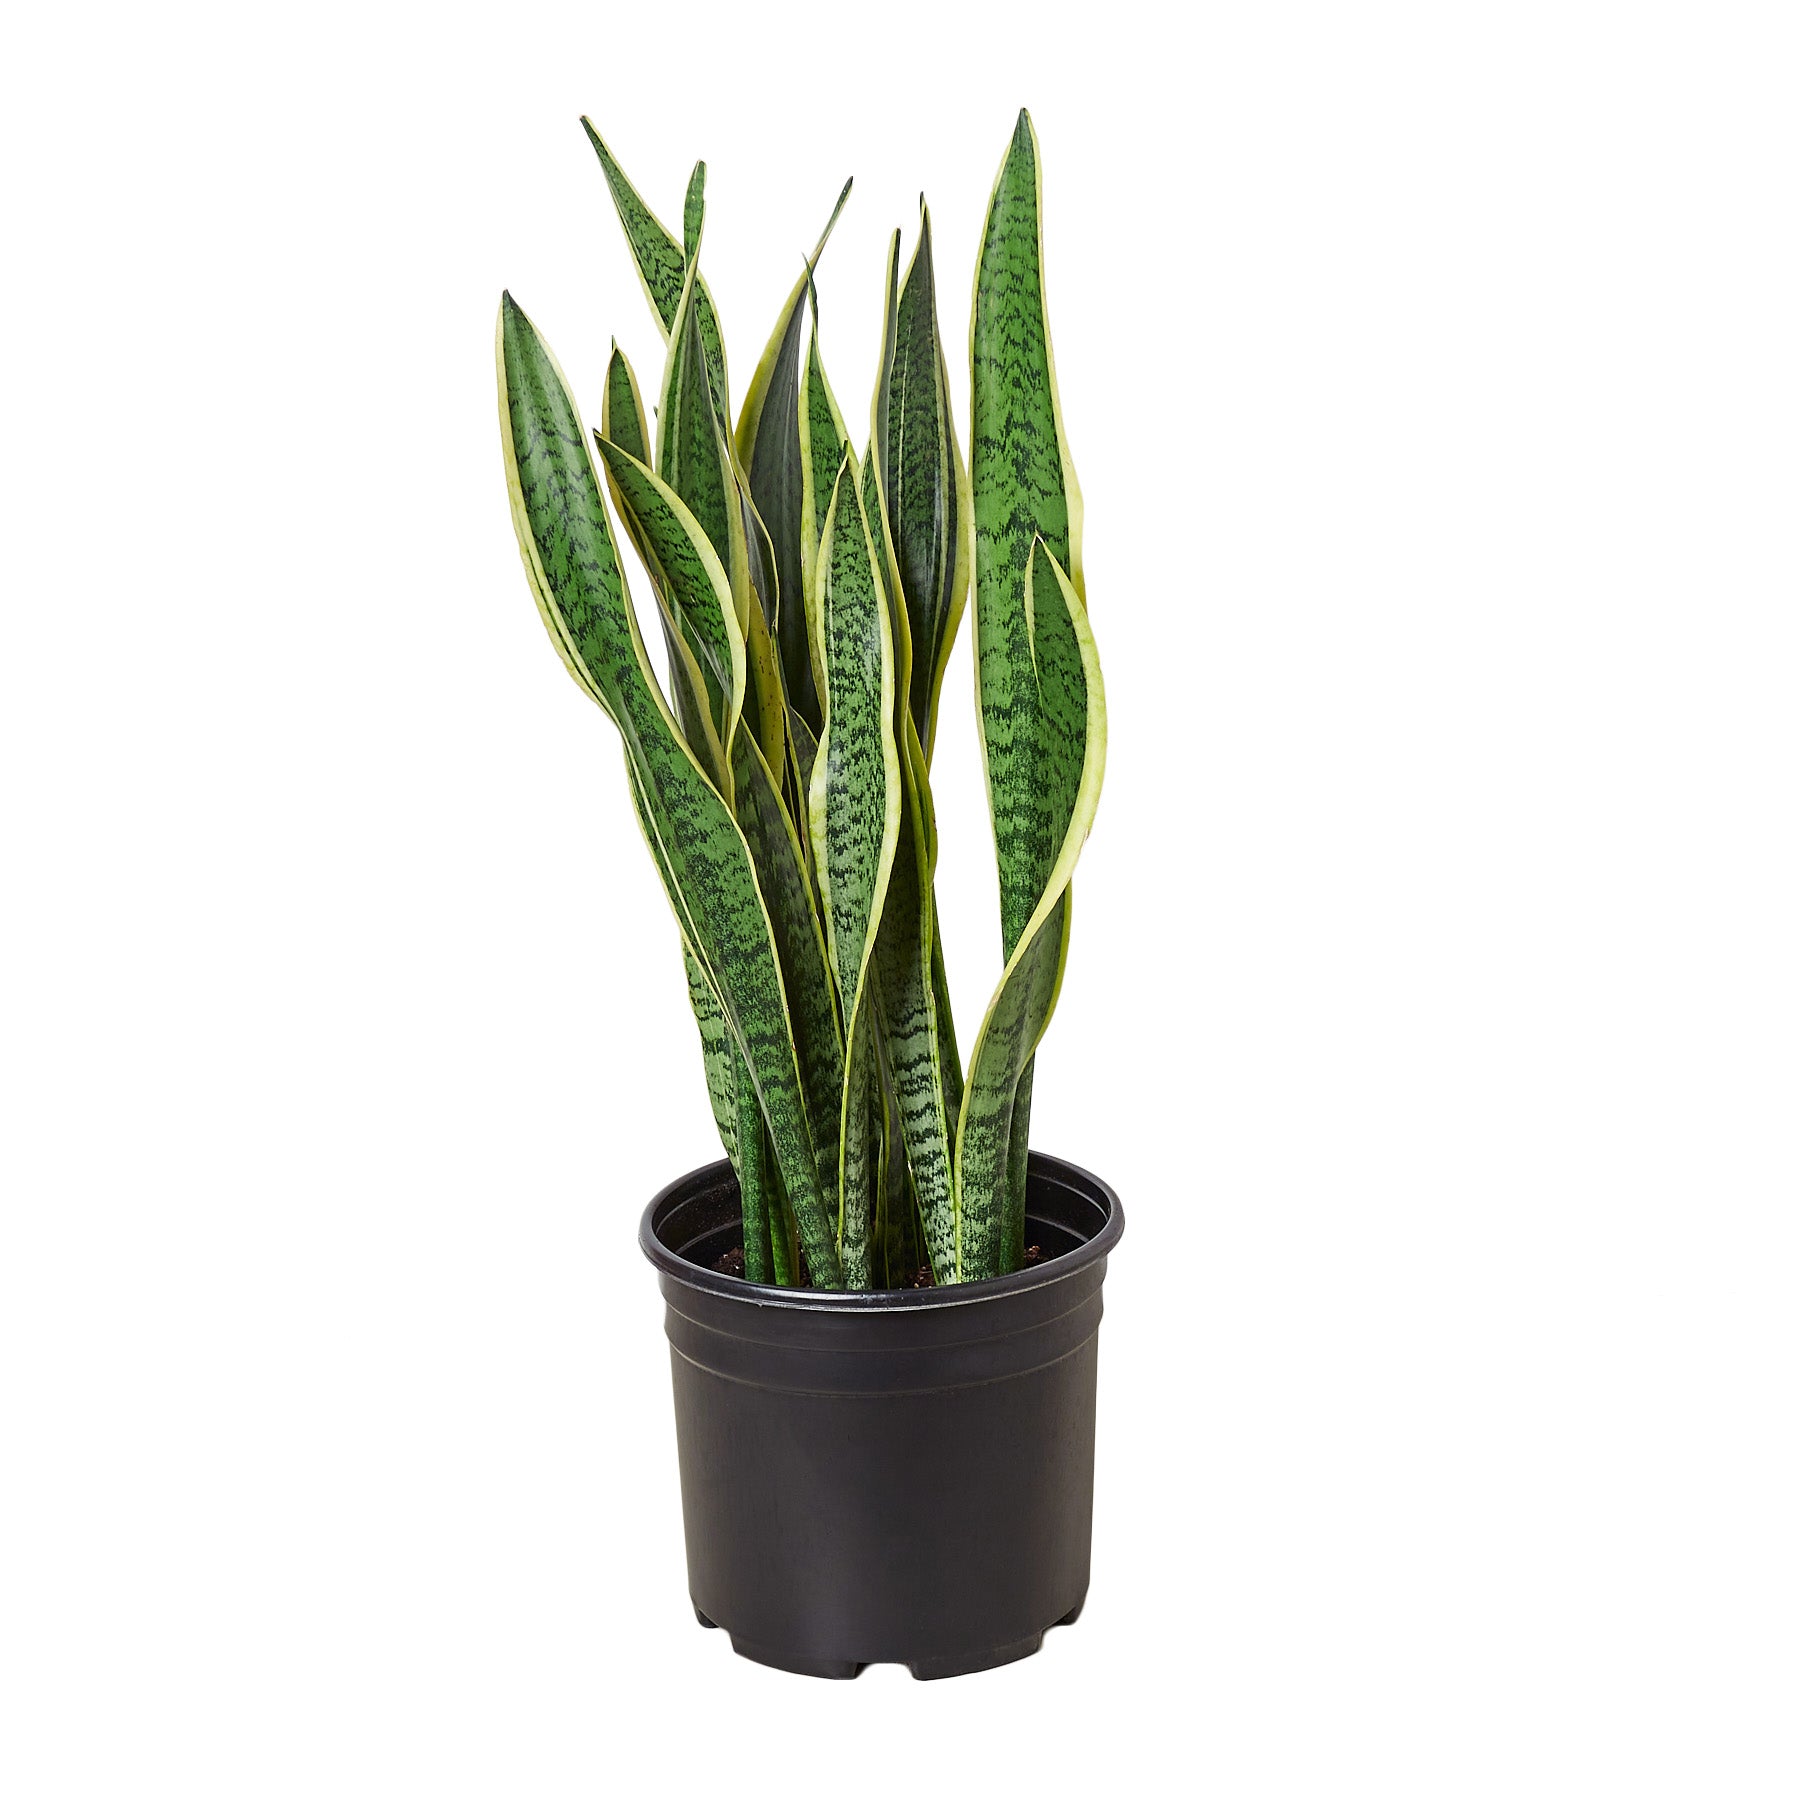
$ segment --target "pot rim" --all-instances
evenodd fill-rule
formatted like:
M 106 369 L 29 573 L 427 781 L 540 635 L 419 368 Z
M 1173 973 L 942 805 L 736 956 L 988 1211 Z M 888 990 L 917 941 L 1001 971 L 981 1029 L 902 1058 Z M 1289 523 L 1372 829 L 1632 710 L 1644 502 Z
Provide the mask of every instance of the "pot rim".
M 689 1263 L 662 1243 L 655 1230 L 658 1213 L 704 1177 L 735 1179 L 729 1161 L 722 1158 L 689 1171 L 663 1186 L 645 1208 L 639 1226 L 639 1247 L 661 1275 L 691 1289 L 750 1306 L 808 1312 L 864 1314 L 937 1309 L 973 1305 L 1050 1286 L 1078 1275 L 1104 1259 L 1123 1234 L 1124 1217 L 1120 1199 L 1109 1183 L 1076 1164 L 1034 1149 L 1029 1152 L 1028 1183 L 1044 1179 L 1076 1185 L 1104 1203 L 1108 1214 L 1100 1230 L 1080 1246 L 1050 1260 L 1004 1276 L 925 1289 L 825 1290 L 788 1288 L 752 1282 Z

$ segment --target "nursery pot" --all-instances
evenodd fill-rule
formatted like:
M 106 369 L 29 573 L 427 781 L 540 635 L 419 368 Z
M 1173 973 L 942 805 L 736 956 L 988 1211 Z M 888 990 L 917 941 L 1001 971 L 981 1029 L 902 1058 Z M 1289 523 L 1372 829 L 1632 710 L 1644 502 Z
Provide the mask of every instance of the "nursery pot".
M 716 1272 L 711 1265 L 741 1241 L 736 1178 L 723 1160 L 668 1185 L 644 1212 L 639 1241 L 658 1271 L 667 1309 L 690 1593 L 700 1624 L 724 1628 L 738 1654 L 785 1670 L 844 1679 L 869 1662 L 904 1662 L 919 1679 L 974 1672 L 1036 1652 L 1048 1627 L 1076 1619 L 1089 1586 L 1098 1334 L 1107 1256 L 1124 1228 L 1118 1198 L 1104 1182 L 1065 1161 L 1030 1153 L 1026 1243 L 1040 1246 L 1043 1259 L 1010 1276 L 941 1288 L 850 1293 L 774 1288 Z

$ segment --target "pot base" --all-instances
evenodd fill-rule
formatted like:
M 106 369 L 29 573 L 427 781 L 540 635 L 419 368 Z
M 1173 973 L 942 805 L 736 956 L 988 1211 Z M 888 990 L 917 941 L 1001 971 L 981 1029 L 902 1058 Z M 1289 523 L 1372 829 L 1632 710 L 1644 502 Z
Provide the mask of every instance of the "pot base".
M 977 1655 L 922 1657 L 903 1664 L 916 1680 L 932 1680 L 976 1673 L 1021 1660 L 1040 1651 L 1046 1632 L 1041 1631 L 1014 1643 L 992 1647 Z M 853 1680 L 870 1664 L 825 1657 L 798 1656 L 783 1650 L 758 1644 L 736 1635 L 727 1634 L 734 1653 L 747 1659 L 786 1672 L 826 1679 Z M 1084 1600 L 1057 1621 L 1056 1625 L 1073 1625 L 1082 1611 Z M 695 1615 L 700 1625 L 712 1631 L 720 1628 L 696 1606 Z

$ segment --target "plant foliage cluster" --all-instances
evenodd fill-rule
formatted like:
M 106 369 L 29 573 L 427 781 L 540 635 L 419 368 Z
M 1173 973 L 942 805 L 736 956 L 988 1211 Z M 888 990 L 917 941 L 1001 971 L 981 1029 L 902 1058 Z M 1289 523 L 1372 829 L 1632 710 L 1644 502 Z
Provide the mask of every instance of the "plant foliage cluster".
M 973 296 L 968 464 L 952 421 L 926 208 L 903 274 L 898 230 L 890 247 L 880 365 L 860 456 L 820 361 L 814 272 L 851 187 L 847 182 L 733 415 L 724 338 L 701 266 L 705 164 L 694 167 L 677 236 L 651 212 L 595 129 L 584 122 L 667 349 L 651 424 L 637 376 L 615 343 L 591 444 L 552 352 L 510 294 L 502 298 L 497 340 L 501 431 L 513 518 L 534 597 L 568 672 L 619 728 L 636 815 L 677 921 L 713 1115 L 741 1187 L 746 1277 L 829 1288 L 903 1285 L 925 1264 L 938 1284 L 997 1276 L 1021 1265 L 1034 1055 L 1055 1006 L 1069 941 L 1072 872 L 1096 809 L 1105 759 L 1105 708 L 1081 568 L 1081 500 L 1063 431 L 1045 308 L 1038 143 L 1022 111 L 990 197 Z M 977 695 L 999 875 L 1004 971 L 964 1062 L 952 1026 L 934 887 L 937 846 L 930 771 L 944 671 L 972 585 Z M 618 552 L 607 500 L 648 573 L 666 653 L 666 692 L 652 671 Z

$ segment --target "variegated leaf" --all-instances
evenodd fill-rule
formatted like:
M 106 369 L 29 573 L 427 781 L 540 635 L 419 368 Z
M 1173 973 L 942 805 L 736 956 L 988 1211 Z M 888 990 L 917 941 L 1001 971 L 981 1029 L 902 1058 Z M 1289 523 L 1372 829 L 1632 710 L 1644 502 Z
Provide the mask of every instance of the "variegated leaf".
M 1104 773 L 1106 738 L 1104 693 L 1098 656 L 1080 597 L 1040 538 L 1027 561 L 1027 683 L 1018 689 L 1015 702 L 1033 734 L 1033 765 L 1057 847 L 1038 902 L 1025 922 L 973 1047 L 957 1132 L 958 1272 L 964 1280 L 999 1274 L 1017 1266 L 1023 1250 L 1025 1157 L 1028 1132 L 1020 1107 L 1028 1111 L 1032 1056 L 1054 1009 L 1067 949 L 1073 871 L 1095 814 Z
M 742 706 L 746 677 L 745 647 L 732 600 L 729 578 L 703 528 L 672 487 L 623 446 L 600 435 L 596 440 L 614 502 L 659 594 L 678 623 L 680 633 L 698 663 L 719 741 L 730 744 Z
M 908 703 L 928 761 L 932 752 L 939 692 L 967 594 L 969 481 L 955 437 L 945 360 L 937 320 L 929 211 L 921 201 L 920 237 L 903 285 L 896 286 L 898 232 L 890 258 L 888 314 L 872 421 L 878 468 L 892 542 L 896 580 L 910 625 L 911 657 Z
M 803 274 L 788 295 L 748 389 L 737 425 L 736 448 L 758 510 L 769 531 L 779 594 L 778 649 L 789 702 L 817 735 L 820 714 L 807 631 L 802 579 L 803 497 L 802 455 L 799 426 L 799 379 L 807 287 L 852 188 L 847 180 Z
M 817 608 L 823 673 L 824 727 L 815 762 L 810 795 L 811 830 L 826 919 L 826 938 L 844 1019 L 847 1064 L 840 1161 L 840 1243 L 848 1282 L 867 1281 L 870 1263 L 870 1216 L 878 1143 L 869 1129 L 873 1049 L 872 1000 L 867 972 L 898 845 L 901 813 L 901 774 L 892 724 L 896 693 L 889 617 L 873 544 L 861 509 L 855 460 L 843 453 L 820 539 Z
M 672 335 L 689 261 L 683 242 L 668 230 L 645 203 L 589 120 L 581 121 L 598 158 L 646 296 L 666 341 Z M 711 293 L 702 280 L 696 299 L 697 329 L 703 343 L 712 389 L 722 402 L 728 393 L 728 375 L 723 341 Z M 696 175 L 704 182 L 704 164 L 697 166 Z M 684 227 L 688 209 L 684 204 Z
M 748 847 L 727 806 L 680 734 L 651 674 L 625 585 L 583 429 L 560 371 L 525 314 L 505 295 L 497 329 L 501 432 L 513 517 L 532 590 L 552 639 L 579 685 L 614 719 L 624 741 L 657 864 L 684 940 L 710 982 L 757 1091 L 776 1161 L 800 1228 L 813 1281 L 821 1287 L 842 1285 L 833 1224 L 820 1188 L 777 950 Z

